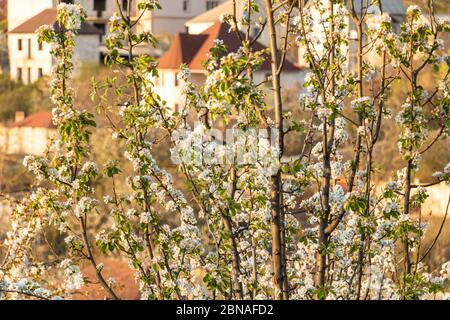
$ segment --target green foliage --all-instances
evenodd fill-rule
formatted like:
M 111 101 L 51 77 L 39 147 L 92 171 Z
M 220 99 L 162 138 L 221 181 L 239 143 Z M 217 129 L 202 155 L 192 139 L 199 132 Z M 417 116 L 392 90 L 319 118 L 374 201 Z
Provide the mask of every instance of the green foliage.
M 44 78 L 35 83 L 28 85 L 24 85 L 10 80 L 9 75 L 0 75 L 0 122 L 4 122 L 13 120 L 15 111 L 23 111 L 27 113 L 51 109 L 51 102 L 49 98 L 49 94 L 47 82 Z

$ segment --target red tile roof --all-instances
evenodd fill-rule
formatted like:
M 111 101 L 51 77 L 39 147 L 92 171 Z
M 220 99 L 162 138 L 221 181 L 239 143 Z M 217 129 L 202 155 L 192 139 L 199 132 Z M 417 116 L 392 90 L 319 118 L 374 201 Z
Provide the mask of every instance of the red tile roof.
M 189 65 L 192 61 L 203 44 L 208 37 L 208 35 L 194 35 L 183 33 L 177 33 L 170 47 L 167 52 L 158 59 L 158 64 L 160 68 L 165 69 L 179 69 L 180 65 L 184 63 Z
M 229 25 L 217 21 L 214 25 L 200 34 L 196 35 L 183 33 L 178 33 L 172 43 L 168 51 L 158 59 L 160 69 L 169 69 L 178 70 L 181 64 L 187 64 L 191 70 L 204 70 L 202 63 L 206 58 L 216 39 L 222 40 L 229 52 L 237 52 L 241 45 L 241 41 L 235 32 L 229 32 Z M 286 61 L 283 70 L 288 71 L 297 71 L 301 69 L 289 61 Z M 271 70 L 270 58 L 268 56 L 260 68 L 260 70 L 267 71 Z M 253 51 L 260 51 L 267 48 L 258 42 L 253 45 Z
M 33 33 L 40 27 L 44 25 L 51 25 L 57 30 L 60 28 L 56 20 L 57 18 L 57 9 L 46 9 L 41 12 L 33 17 L 29 19 L 8 33 Z M 78 29 L 78 34 L 85 35 L 93 35 L 102 33 L 98 29 L 88 23 L 83 22 L 79 31 Z
M 12 124 L 11 127 L 25 127 L 46 128 L 55 128 L 55 127 L 52 121 L 52 116 L 51 112 L 41 111 L 43 112 L 38 112 L 31 115 L 18 122 Z

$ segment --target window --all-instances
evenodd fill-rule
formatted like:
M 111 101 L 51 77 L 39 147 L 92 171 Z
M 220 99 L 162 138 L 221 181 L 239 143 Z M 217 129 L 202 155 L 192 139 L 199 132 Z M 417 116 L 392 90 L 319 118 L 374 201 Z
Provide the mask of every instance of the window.
M 179 86 L 178 73 L 176 73 L 174 74 L 175 78 L 174 81 L 175 87 L 178 87 Z
M 128 0 L 122 0 L 122 8 L 123 10 L 127 10 L 128 8 Z
M 22 68 L 17 68 L 17 80 L 21 82 L 22 80 L 23 82 L 23 79 Z
M 43 43 L 42 42 L 38 42 L 38 50 L 41 51 L 43 50 Z
M 218 6 L 219 5 L 219 1 L 208 0 L 206 4 L 206 9 L 209 10 L 210 10 Z
M 97 17 L 102 17 L 103 13 L 106 9 L 106 0 L 94 0 L 94 10 L 97 11 Z
M 190 9 L 190 0 L 183 0 L 183 12 L 188 12 Z
M 72 0 L 62 0 L 62 2 L 69 4 L 74 4 L 74 1 Z
M 21 51 L 22 51 L 23 48 L 22 39 L 18 39 L 18 50 Z
M 31 82 L 31 69 L 29 66 L 27 69 L 27 84 L 30 84 Z
M 272 85 L 271 80 L 272 82 L 272 73 L 266 73 L 265 76 L 265 86 L 267 87 L 271 87 Z
M 31 39 L 29 39 L 27 40 L 28 48 L 28 59 L 31 59 L 32 57 L 32 47 L 31 49 L 32 44 Z
M 100 37 L 100 42 L 103 43 L 103 38 L 106 34 L 106 25 L 103 23 L 94 23 L 94 26 L 102 33 L 98 36 Z
M 38 78 L 42 78 L 43 76 L 43 68 L 38 68 Z

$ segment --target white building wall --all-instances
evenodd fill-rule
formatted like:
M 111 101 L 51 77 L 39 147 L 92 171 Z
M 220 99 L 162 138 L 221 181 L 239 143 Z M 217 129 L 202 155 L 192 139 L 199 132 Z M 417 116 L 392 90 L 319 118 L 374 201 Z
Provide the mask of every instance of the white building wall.
M 23 127 L 0 127 L 0 152 L 10 155 L 14 154 L 17 155 L 22 155 L 26 154 L 39 156 L 44 154 L 47 148 L 48 141 L 56 135 L 56 130 L 54 129 L 41 128 Z
M 182 87 L 182 84 L 175 85 L 175 79 L 177 74 L 177 70 L 160 70 L 160 75 L 159 79 L 153 79 L 155 86 L 155 91 L 161 98 L 167 102 L 167 106 L 174 109 L 178 108 L 180 110 L 184 106 L 185 98 L 181 91 Z M 286 89 L 301 85 L 304 80 L 305 75 L 305 71 L 301 70 L 296 72 L 283 72 L 281 78 L 281 85 Z M 203 85 L 206 79 L 205 73 L 192 73 L 190 77 L 190 81 L 197 86 Z M 254 83 L 260 83 L 266 80 L 270 73 L 269 71 L 259 71 L 254 73 Z M 267 89 L 270 90 L 271 83 L 268 83 Z
M 50 44 L 42 43 L 42 50 L 39 50 L 37 35 L 33 34 L 10 34 L 8 40 L 10 67 L 10 75 L 13 80 L 19 80 L 19 67 L 22 71 L 22 82 L 26 84 L 34 82 L 39 79 L 39 69 L 42 69 L 42 75 L 51 75 L 53 63 L 52 57 L 50 53 Z M 76 37 L 74 56 L 75 69 L 83 63 L 99 63 L 100 59 L 99 54 L 99 39 L 98 35 L 80 35 Z M 22 50 L 19 50 L 18 40 L 22 39 Z M 31 49 L 28 48 L 31 44 Z M 30 76 L 27 75 L 30 71 Z
M 94 10 L 95 0 L 76 0 L 76 3 L 79 3 L 87 12 L 88 16 L 88 20 L 97 19 L 102 19 L 108 20 L 113 14 L 113 13 L 117 11 L 116 2 L 115 0 L 106 0 L 106 6 L 105 10 L 100 13 L 100 17 L 98 14 L 98 11 Z M 136 0 L 133 0 L 133 4 L 137 3 Z M 132 9 L 135 10 L 136 6 L 134 5 Z M 122 4 L 122 0 L 120 0 L 119 3 Z
M 179 110 L 183 107 L 185 100 L 182 94 L 181 89 L 181 83 L 179 83 L 177 87 L 176 83 L 177 71 L 175 70 L 161 70 L 159 73 L 159 77 L 153 79 L 155 86 L 155 92 L 166 102 L 168 107 L 172 108 L 174 110 Z
M 250 28 L 251 36 L 255 36 L 260 33 L 259 21 L 266 21 L 266 14 L 265 5 L 263 0 L 255 0 L 259 7 L 259 12 L 253 13 L 251 17 L 252 27 Z M 185 24 L 190 34 L 199 34 L 203 32 L 213 25 L 217 21 L 219 20 L 220 16 L 218 16 L 215 21 L 189 22 Z M 264 31 L 260 35 L 257 41 L 265 46 L 269 46 L 270 38 L 269 32 L 267 26 Z M 240 1 L 237 1 L 236 5 L 236 15 L 239 17 L 245 14 L 244 7 Z M 285 32 L 285 27 L 278 24 L 276 27 L 279 40 L 277 41 L 281 41 L 283 36 Z M 294 8 L 292 16 L 298 15 L 298 10 Z M 223 14 L 232 14 L 232 11 L 220 13 Z M 247 26 L 241 31 L 243 32 L 247 32 Z
M 189 34 L 200 34 L 206 30 L 214 25 L 214 22 L 195 22 L 197 23 L 192 23 L 186 24 L 187 29 Z
M 22 71 L 22 81 L 25 83 L 29 83 L 38 80 L 39 76 L 39 68 L 42 68 L 43 75 L 47 75 L 51 73 L 52 65 L 52 58 L 50 54 L 50 46 L 45 43 L 42 46 L 42 50 L 39 50 L 39 47 L 36 34 L 9 34 L 8 39 L 8 43 L 11 79 L 18 80 L 19 67 Z M 19 38 L 22 43 L 22 50 L 19 50 Z M 28 76 L 28 72 L 30 72 L 30 76 Z
M 88 17 L 86 21 L 98 27 L 103 24 L 104 36 L 109 35 L 109 20 L 112 15 L 116 12 L 118 12 L 116 0 L 106 0 L 105 5 L 105 10 L 99 11 L 95 4 L 97 0 L 75 0 L 75 2 L 81 5 L 87 12 Z M 137 0 L 133 0 L 132 12 L 133 18 L 136 14 L 137 10 Z M 101 42 L 104 43 L 106 38 L 102 36 Z M 122 6 L 124 4 L 122 0 L 119 0 L 119 4 Z
M 75 40 L 75 46 L 74 55 L 75 65 L 77 66 L 83 63 L 93 63 L 98 64 L 100 61 L 100 43 L 98 35 L 78 35 Z
M 162 8 L 161 10 L 157 10 L 146 16 L 141 26 L 144 30 L 149 31 L 157 35 L 173 35 L 179 32 L 185 32 L 186 30 L 185 23 L 189 20 L 207 11 L 207 3 L 211 0 L 188 0 L 187 10 L 184 10 L 183 4 L 184 0 L 158 0 Z M 226 0 L 215 0 L 221 3 Z
M 8 0 L 8 30 L 12 30 L 30 18 L 34 16 L 39 13 L 45 9 L 51 8 L 56 5 L 56 0 Z
M 306 73 L 303 69 L 295 72 L 289 71 L 283 71 L 281 74 L 281 80 L 280 78 L 282 88 L 286 89 L 293 88 L 302 84 L 304 80 Z M 261 83 L 267 79 L 271 75 L 271 71 L 258 71 L 254 73 L 253 79 L 255 84 Z M 272 82 L 269 82 L 266 84 L 267 88 L 271 90 Z

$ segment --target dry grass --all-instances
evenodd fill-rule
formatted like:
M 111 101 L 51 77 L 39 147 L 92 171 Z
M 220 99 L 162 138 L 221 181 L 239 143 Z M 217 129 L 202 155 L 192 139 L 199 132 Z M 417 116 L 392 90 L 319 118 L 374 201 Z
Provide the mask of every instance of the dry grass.
M 105 278 L 114 277 L 117 283 L 118 287 L 116 291 L 120 298 L 124 300 L 135 300 L 140 298 L 139 291 L 135 281 L 133 271 L 129 268 L 127 263 L 116 258 L 103 258 L 98 261 L 104 264 L 103 274 Z M 72 298 L 76 300 L 102 300 L 106 298 L 105 292 L 101 286 L 96 280 L 95 271 L 91 265 L 82 265 L 82 273 L 91 283 L 83 287 L 81 291 L 74 294 Z
M 428 256 L 424 259 L 424 263 L 429 266 L 430 271 L 437 271 L 442 264 L 450 260 L 450 219 L 447 219 L 444 223 L 442 231 L 437 241 L 431 250 Z M 421 255 L 424 255 L 428 250 L 432 244 L 437 235 L 443 221 L 441 217 L 431 217 L 427 222 L 429 223 L 429 227 L 425 235 L 424 241 L 422 242 L 421 249 Z

